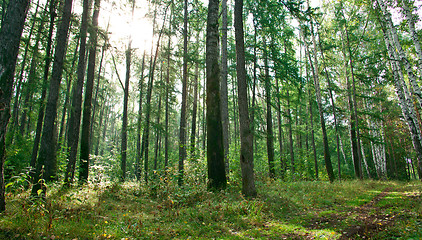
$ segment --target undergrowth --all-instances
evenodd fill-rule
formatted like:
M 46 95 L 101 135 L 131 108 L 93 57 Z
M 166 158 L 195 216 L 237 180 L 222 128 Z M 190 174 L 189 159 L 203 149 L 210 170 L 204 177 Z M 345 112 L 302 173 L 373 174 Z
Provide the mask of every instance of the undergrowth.
M 253 199 L 246 199 L 241 195 L 239 186 L 230 184 L 226 190 L 218 192 L 208 192 L 202 178 L 195 179 L 196 183 L 178 187 L 172 179 L 161 173 L 147 184 L 135 182 L 116 183 L 95 181 L 84 185 L 64 189 L 59 185 L 49 185 L 46 201 L 30 198 L 30 191 L 25 188 L 15 188 L 7 194 L 7 211 L 0 215 L 0 239 L 186 239 L 190 238 L 201 239 L 250 239 L 358 239 L 362 238 L 381 239 L 390 238 L 417 239 L 422 237 L 422 202 L 421 198 L 422 184 L 418 182 L 351 181 L 330 183 L 318 181 L 310 182 L 285 182 L 269 180 L 262 180 L 257 184 L 259 196 Z M 377 228 L 362 230 L 356 226 L 362 226 L 369 218 Z

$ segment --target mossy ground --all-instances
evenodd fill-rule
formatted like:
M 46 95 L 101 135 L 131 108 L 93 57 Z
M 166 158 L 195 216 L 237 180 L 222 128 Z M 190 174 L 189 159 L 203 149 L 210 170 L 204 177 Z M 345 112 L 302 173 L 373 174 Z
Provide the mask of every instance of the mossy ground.
M 259 196 L 254 199 L 245 199 L 240 192 L 240 188 L 232 183 L 226 190 L 215 193 L 207 191 L 204 184 L 180 188 L 173 184 L 166 184 L 162 179 L 150 184 L 149 189 L 134 182 L 111 184 L 90 184 L 63 189 L 57 186 L 50 186 L 46 201 L 31 199 L 29 191 L 24 189 L 7 194 L 7 211 L 0 215 L 0 239 L 214 239 L 378 239 L 422 239 L 422 182 L 347 181 L 331 183 L 318 181 L 308 182 L 286 182 L 266 180 L 257 182 Z

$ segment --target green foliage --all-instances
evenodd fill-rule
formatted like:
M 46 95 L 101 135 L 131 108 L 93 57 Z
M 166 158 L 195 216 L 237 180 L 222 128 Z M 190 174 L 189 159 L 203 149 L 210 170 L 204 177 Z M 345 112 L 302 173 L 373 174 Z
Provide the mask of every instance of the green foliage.
M 376 239 L 394 238 L 413 239 L 422 237 L 420 225 L 422 217 L 421 200 L 422 186 L 420 182 L 408 182 L 351 181 L 330 183 L 324 182 L 299 182 L 287 183 L 279 181 L 260 181 L 257 185 L 260 195 L 254 199 L 244 199 L 240 193 L 240 188 L 231 184 L 227 190 L 215 193 L 206 191 L 206 183 L 194 184 L 179 188 L 176 180 L 171 180 L 172 173 L 176 169 L 170 169 L 166 174 L 156 178 L 147 186 L 132 182 L 122 183 L 99 182 L 95 184 L 89 183 L 83 186 L 66 189 L 62 189 L 57 185 L 50 185 L 46 200 L 30 198 L 28 191 L 22 191 L 18 194 L 8 194 L 9 209 L 0 217 L 0 237 L 10 239 L 72 239 L 76 238 L 97 239 L 158 239 L 189 238 L 208 239 L 212 238 L 233 239 L 256 238 L 294 238 L 337 239 L 344 236 L 353 239 L 367 238 Z

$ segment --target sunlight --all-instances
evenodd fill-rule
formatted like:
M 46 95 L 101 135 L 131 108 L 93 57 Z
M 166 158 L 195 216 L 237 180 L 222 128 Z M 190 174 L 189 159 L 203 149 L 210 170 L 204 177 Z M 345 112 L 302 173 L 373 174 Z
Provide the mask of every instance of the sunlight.
M 109 34 L 111 46 L 116 48 L 121 51 L 124 51 L 127 47 L 129 37 L 132 37 L 132 48 L 137 50 L 140 54 L 145 50 L 151 48 L 152 34 L 153 30 L 151 21 L 146 16 L 148 9 L 148 4 L 146 0 L 141 0 L 136 2 L 133 20 L 131 14 L 131 6 L 128 4 L 122 4 L 114 2 L 105 2 L 102 4 L 102 8 L 100 12 L 100 17 L 99 24 L 102 29 L 106 29 L 109 23 Z

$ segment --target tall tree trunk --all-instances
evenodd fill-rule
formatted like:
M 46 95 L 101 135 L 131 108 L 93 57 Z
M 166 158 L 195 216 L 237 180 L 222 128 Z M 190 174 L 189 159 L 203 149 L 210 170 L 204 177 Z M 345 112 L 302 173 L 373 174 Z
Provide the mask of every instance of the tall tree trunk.
M 78 149 L 81 117 L 82 107 L 81 109 L 82 101 L 82 97 L 83 89 L 86 67 L 86 60 L 85 56 L 86 52 L 86 43 L 88 24 L 89 0 L 83 0 L 83 10 L 80 31 L 79 33 L 80 37 L 80 44 L 78 64 L 77 71 L 77 83 L 73 86 L 72 95 L 72 107 L 70 112 L 70 116 L 67 136 L 68 140 L 69 155 L 68 160 L 64 181 L 66 185 L 70 184 L 73 182 Z
M 238 87 L 238 105 L 239 111 L 240 133 L 241 146 L 240 153 L 240 162 L 242 177 L 242 193 L 248 197 L 255 197 L 257 194 L 254 179 L 253 146 L 253 133 L 250 127 L 248 107 L 247 84 L 247 78 L 245 64 L 244 34 L 243 25 L 243 0 L 235 0 L 234 15 L 235 38 L 236 44 L 235 46 L 236 50 L 236 57 L 237 63 L 236 67 Z
M 386 26 L 387 24 L 385 19 L 383 15 L 379 15 L 379 20 L 381 24 L 384 35 L 384 40 L 387 47 L 388 55 L 390 59 L 390 64 L 392 68 L 393 78 L 396 91 L 399 101 L 400 106 L 402 110 L 403 115 L 408 125 L 411 135 L 413 145 L 417 155 L 418 161 L 418 171 L 419 179 L 422 179 L 422 153 L 421 134 L 419 128 L 419 124 L 416 115 L 413 110 L 414 109 L 413 102 L 411 99 L 409 91 L 404 81 L 404 77 L 399 64 L 393 59 L 397 59 L 397 55 L 391 35 L 388 31 Z
M 38 195 L 38 190 L 40 190 L 42 186 L 40 179 L 44 179 L 48 181 L 56 179 L 57 168 L 56 147 L 57 142 L 56 131 L 56 121 L 59 93 L 64 61 L 68 39 L 68 33 L 72 8 L 72 0 L 65 0 L 62 11 L 63 11 L 61 22 L 57 31 L 57 35 L 52 74 L 49 87 L 49 93 L 45 113 L 45 118 L 43 126 L 43 132 L 41 140 L 35 176 L 33 183 L 34 183 L 32 190 L 32 195 Z M 43 189 L 43 195 L 45 195 L 45 189 Z
M 153 48 L 151 49 L 150 72 L 149 74 L 150 76 L 147 89 L 146 109 L 145 124 L 141 146 L 141 157 L 145 153 L 144 157 L 144 161 L 145 175 L 144 173 L 145 182 L 148 182 L 148 160 L 149 138 L 150 117 L 151 109 L 151 102 L 154 79 L 154 74 L 156 65 L 156 61 L 158 56 L 158 51 L 160 47 L 160 42 L 162 34 L 164 29 L 168 6 L 165 11 L 165 14 L 162 27 L 157 40 L 156 47 L 155 55 L 153 55 Z M 155 13 L 154 15 L 154 23 L 155 21 Z
M 341 180 L 341 166 L 340 153 L 339 132 L 337 121 L 337 117 L 336 110 L 335 102 L 332 91 L 333 87 L 326 66 L 324 52 L 322 48 L 321 40 L 319 36 L 319 41 L 318 41 L 321 54 L 322 61 L 324 72 L 325 73 L 328 85 L 328 91 L 331 102 L 331 106 L 332 108 L 334 121 L 336 136 L 337 157 L 338 171 L 338 179 Z M 318 30 L 317 28 L 317 32 L 318 34 Z
M 0 112 L 0 212 L 5 212 L 5 199 L 4 192 L 5 194 L 4 176 L 5 146 L 5 137 L 10 116 L 10 103 L 12 95 L 15 69 L 19 50 L 19 46 L 24 26 L 30 0 L 10 0 L 5 17 L 2 23 L 0 31 Z
M 48 36 L 47 41 L 45 56 L 45 61 L 43 77 L 41 96 L 40 100 L 40 104 L 38 112 L 38 117 L 35 136 L 32 150 L 30 164 L 31 170 L 31 180 L 34 180 L 35 175 L 36 171 L 37 159 L 42 130 L 44 118 L 45 106 L 45 100 L 47 92 L 47 88 L 51 59 L 50 54 L 51 56 L 51 51 L 53 38 L 54 24 L 56 13 L 55 14 L 56 6 L 57 2 L 53 0 L 50 1 L 49 10 L 50 19 Z
M 222 131 L 222 125 L 220 97 L 220 80 L 219 51 L 218 46 L 219 36 L 218 29 L 219 25 L 218 22 L 219 0 L 210 0 L 208 7 L 207 27 L 206 48 L 206 61 L 207 83 L 207 97 L 206 101 L 207 109 L 207 155 L 208 177 L 208 188 L 216 190 L 225 188 L 227 184 L 224 156 L 224 151 Z
M 165 144 L 165 155 L 164 166 L 165 170 L 167 170 L 169 157 L 169 109 L 170 87 L 170 70 L 171 62 L 170 64 L 171 58 L 171 34 L 172 30 L 173 8 L 173 3 L 171 6 L 171 14 L 169 22 L 168 43 L 167 68 L 166 79 L 165 92 L 166 96 L 165 105 Z
M 286 167 L 286 163 L 283 157 L 283 136 L 284 134 L 282 128 L 281 106 L 281 99 L 280 92 L 279 87 L 280 89 L 278 77 L 276 73 L 276 84 L 277 104 L 277 117 L 278 125 L 279 139 L 278 137 L 279 143 L 280 165 L 281 173 L 281 179 L 284 179 L 285 177 Z
M 120 179 L 123 183 L 126 179 L 127 145 L 127 136 L 128 114 L 128 104 L 129 92 L 129 88 L 131 69 L 132 48 L 131 47 L 132 41 L 132 37 L 130 34 L 128 44 L 126 52 L 126 65 L 125 84 L 123 88 L 124 92 L 123 111 L 122 121 L 121 140 L 121 159 L 120 166 L 121 174 Z M 132 22 L 134 15 L 135 1 L 132 1 Z
M 268 59 L 266 39 L 264 36 L 263 41 L 263 51 L 264 69 L 265 75 L 264 79 L 265 83 L 266 107 L 266 118 L 267 124 L 266 123 L 267 146 L 267 153 L 269 170 L 269 174 L 270 178 L 275 178 L 274 154 L 274 146 L 273 125 L 272 120 L 271 97 L 271 85 L 269 73 Z
M 140 181 L 141 177 L 141 157 L 142 159 L 141 152 L 141 139 L 142 119 L 142 109 L 143 103 L 142 105 L 143 93 L 143 84 L 144 78 L 145 58 L 146 52 L 144 49 L 143 58 L 142 56 L 141 74 L 138 85 L 139 93 L 139 105 L 138 112 L 137 133 L 137 137 L 136 135 L 137 141 L 137 152 L 135 166 L 135 175 L 138 181 Z
M 84 182 L 88 181 L 89 167 L 89 162 L 91 131 L 91 116 L 92 94 L 94 82 L 94 78 L 97 44 L 97 36 L 98 20 L 100 8 L 100 0 L 95 0 L 94 5 L 94 10 L 92 20 L 92 24 L 90 34 L 90 44 L 87 74 L 87 78 L 85 90 L 85 94 L 83 114 L 82 124 L 81 141 L 80 159 L 79 174 L 79 181 Z
M 196 129 L 197 113 L 198 93 L 198 88 L 199 68 L 199 64 L 197 61 L 195 64 L 195 68 L 194 87 L 194 94 L 192 114 L 192 123 L 191 132 L 190 143 L 191 159 L 196 159 Z M 198 38 L 199 40 L 199 35 Z
M 179 135 L 179 170 L 178 183 L 180 187 L 183 183 L 184 167 L 184 162 L 186 158 L 186 116 L 187 94 L 188 94 L 187 89 L 188 74 L 187 70 L 188 52 L 188 34 L 187 36 L 188 28 L 188 0 L 184 0 L 184 20 L 183 37 L 184 41 L 183 52 L 184 50 L 183 59 L 183 69 L 182 90 L 182 94 L 181 113 Z
M 221 110 L 223 133 L 223 137 L 224 155 L 226 170 L 226 176 L 229 177 L 229 156 L 228 158 L 229 150 L 229 128 L 228 105 L 228 86 L 227 82 L 228 76 L 228 67 L 227 60 L 228 62 L 227 45 L 228 20 L 227 17 L 227 0 L 222 0 L 222 28 L 221 51 L 221 97 Z
M 27 123 L 28 112 L 30 107 L 30 100 L 34 92 L 37 76 L 37 65 L 40 63 L 39 58 L 39 46 L 44 28 L 44 25 L 46 21 L 46 14 L 41 15 L 41 21 L 38 30 L 33 48 L 33 51 L 28 78 L 25 89 L 25 97 L 23 105 L 23 112 L 20 118 L 20 127 L 19 131 L 21 136 L 25 135 L 25 127 Z M 47 8 L 47 2 L 45 6 Z
M 32 22 L 30 30 L 28 34 L 22 59 L 20 72 L 19 75 L 16 86 L 15 97 L 13 106 L 12 119 L 11 133 L 12 133 L 10 138 L 8 141 L 10 144 L 13 143 L 15 136 L 16 131 L 19 125 L 19 113 L 21 110 L 21 106 L 20 108 L 22 96 L 21 91 L 23 83 L 25 68 L 26 70 L 26 65 L 28 57 L 28 53 L 31 43 L 33 32 L 35 28 L 35 22 L 36 24 L 38 18 L 37 16 L 38 14 L 39 0 L 38 0 L 35 11 L 32 16 Z
M 290 108 L 290 95 L 288 87 L 286 89 L 286 93 L 287 105 L 285 110 L 286 112 L 288 122 L 288 126 L 289 143 L 290 163 L 290 168 L 292 176 L 293 178 L 295 173 L 296 172 L 295 167 L 294 146 L 293 137 L 292 122 L 292 118 Z
M 68 131 L 65 124 L 66 120 L 66 116 L 68 115 L 68 111 L 67 110 L 69 106 L 70 102 L 70 89 L 72 88 L 73 74 L 76 61 L 78 58 L 79 42 L 80 44 L 79 38 L 76 38 L 76 46 L 74 51 L 73 58 L 70 70 L 70 74 L 67 74 L 66 89 L 65 100 L 62 112 L 62 116 L 61 118 L 58 139 L 57 151 L 58 150 L 60 149 L 62 144 L 64 144 L 64 140 L 66 137 L 63 138 L 63 133 Z
M 309 56 L 309 60 L 311 64 L 311 69 L 313 69 L 314 81 L 316 95 L 319 112 L 322 131 L 323 136 L 324 156 L 324 158 L 326 169 L 330 182 L 334 182 L 334 174 L 333 172 L 329 149 L 327 133 L 325 124 L 325 120 L 323 110 L 321 92 L 319 78 L 319 73 L 317 55 L 317 47 L 315 38 L 313 30 L 313 24 L 311 21 L 311 35 L 313 44 L 313 48 L 314 64 L 311 63 L 310 54 Z
M 416 55 L 418 59 L 417 60 L 420 77 L 422 77 L 422 50 L 418 36 L 416 32 L 415 23 L 417 20 L 416 16 L 413 15 L 412 10 L 413 5 L 410 1 L 406 0 L 402 0 L 401 3 L 402 8 L 408 24 L 410 34 L 412 38 L 415 49 Z

